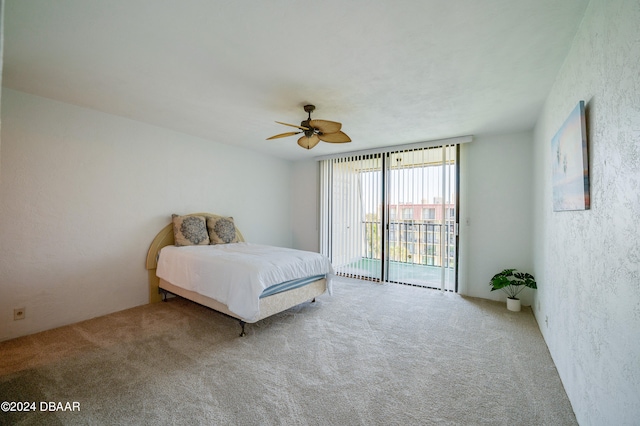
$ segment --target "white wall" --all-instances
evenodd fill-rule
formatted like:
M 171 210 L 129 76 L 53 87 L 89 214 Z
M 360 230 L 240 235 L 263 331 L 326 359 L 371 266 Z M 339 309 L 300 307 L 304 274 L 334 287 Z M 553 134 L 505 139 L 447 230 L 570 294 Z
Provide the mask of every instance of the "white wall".
M 2 85 L 1 87 L 2 80 L 3 64 L 4 42 L 4 0 L 0 0 L 0 97 L 1 99 Z M 0 149 L 1 147 L 1 135 L 0 137 Z M 0 118 L 0 128 L 1 126 L 1 116 Z M 0 162 L 0 171 L 1 169 L 1 160 Z M 1 156 L 1 149 L 0 151 L 0 158 Z
M 469 296 L 506 301 L 506 295 L 500 291 L 491 292 L 489 281 L 494 274 L 508 268 L 514 268 L 524 272 L 532 272 L 531 255 L 531 187 L 531 155 L 532 133 L 525 133 L 475 136 L 473 142 L 461 146 L 461 208 L 460 215 L 461 252 L 466 258 L 466 271 L 461 271 L 460 275 L 466 277 L 466 282 L 460 282 L 460 292 Z M 523 305 L 530 305 L 533 290 L 525 289 L 519 296 Z
M 319 252 L 320 248 L 319 241 L 319 177 L 320 175 L 318 161 L 298 161 L 293 164 L 291 191 L 292 191 L 292 216 L 293 238 L 293 247 L 297 249 Z
M 464 270 L 459 271 L 459 292 L 466 295 L 497 300 L 507 300 L 503 292 L 490 292 L 489 280 L 496 273 L 506 268 L 515 268 L 532 273 L 531 250 L 531 175 L 532 171 L 531 160 L 532 133 L 526 133 L 474 137 L 473 142 L 461 146 L 462 167 L 461 174 L 461 255 L 466 262 Z M 317 201 L 319 192 L 318 166 L 316 162 L 296 162 L 293 171 L 294 188 L 293 207 L 295 247 L 311 250 L 318 250 L 318 234 L 317 230 L 318 216 Z M 532 291 L 527 289 L 520 294 L 523 304 L 530 304 Z
M 580 425 L 637 425 L 640 418 L 640 76 L 640 2 L 633 0 L 592 0 L 571 48 L 535 128 L 534 268 L 539 287 L 534 304 L 536 316 Z M 591 210 L 576 212 L 552 212 L 552 201 L 550 141 L 580 99 L 586 102 L 591 191 Z
M 170 221 L 170 214 L 206 211 L 233 216 L 248 241 L 286 246 L 292 245 L 290 197 L 291 163 L 259 154 L 110 115 L 6 89 L 2 97 L 2 164 L 0 182 L 0 341 L 147 303 L 148 299 L 147 274 L 144 264 L 147 249 L 155 234 Z M 26 307 L 26 319 L 13 321 L 13 308 Z

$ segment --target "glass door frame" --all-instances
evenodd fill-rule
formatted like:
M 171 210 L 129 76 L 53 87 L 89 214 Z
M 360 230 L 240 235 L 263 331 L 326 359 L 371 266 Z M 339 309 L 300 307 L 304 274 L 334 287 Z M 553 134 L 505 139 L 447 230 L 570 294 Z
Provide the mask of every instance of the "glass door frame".
M 455 167 L 454 172 L 455 178 L 454 207 L 455 215 L 453 224 L 454 228 L 453 233 L 455 249 L 454 256 L 453 289 L 447 289 L 445 284 L 444 269 L 449 262 L 444 260 L 450 256 L 443 249 L 449 246 L 444 241 L 449 239 L 449 235 L 447 231 L 447 220 L 446 213 L 442 216 L 441 233 L 440 239 L 441 243 L 440 257 L 441 261 L 442 275 L 440 279 L 440 288 L 426 285 L 421 285 L 398 281 L 390 281 L 389 276 L 391 257 L 387 254 L 390 252 L 389 239 L 391 220 L 389 197 L 390 199 L 389 191 L 391 176 L 390 158 L 395 152 L 389 152 L 381 153 L 382 169 L 382 177 L 381 181 L 382 189 L 382 204 L 381 225 L 384 232 L 381 233 L 381 270 L 380 274 L 382 282 L 386 282 L 430 288 L 458 292 L 459 263 L 459 237 L 460 197 L 460 145 L 455 143 L 454 148 Z M 447 157 L 443 155 L 443 167 L 448 163 Z M 452 145 L 445 145 L 437 148 L 445 150 Z M 443 211 L 446 212 L 445 204 L 443 203 Z

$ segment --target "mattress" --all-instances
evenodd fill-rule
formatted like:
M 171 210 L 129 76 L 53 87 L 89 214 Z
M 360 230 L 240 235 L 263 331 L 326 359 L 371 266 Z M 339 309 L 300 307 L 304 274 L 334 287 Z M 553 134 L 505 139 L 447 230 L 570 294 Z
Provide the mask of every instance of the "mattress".
M 264 293 L 271 294 L 293 286 L 306 285 L 301 279 L 305 279 L 307 283 L 326 275 L 327 286 L 330 290 L 333 269 L 328 258 L 318 253 L 242 242 L 240 243 L 185 247 L 167 246 L 160 250 L 156 275 L 169 283 L 224 303 L 235 315 L 252 320 L 259 317 L 259 299 Z
M 295 289 L 306 285 L 314 281 L 324 278 L 326 278 L 326 274 L 318 275 L 297 279 L 292 280 L 277 284 L 271 286 L 264 290 L 260 296 L 260 298 L 266 297 L 282 292 Z

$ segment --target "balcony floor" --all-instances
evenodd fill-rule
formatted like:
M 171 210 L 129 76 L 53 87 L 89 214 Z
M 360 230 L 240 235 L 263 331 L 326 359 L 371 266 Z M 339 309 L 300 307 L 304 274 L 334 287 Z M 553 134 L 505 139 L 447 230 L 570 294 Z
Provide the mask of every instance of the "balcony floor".
M 442 267 L 408 263 L 393 261 L 389 261 L 388 281 L 434 288 L 441 288 Z M 348 275 L 353 275 L 380 279 L 380 265 L 381 261 L 377 259 L 361 258 L 360 260 L 343 267 L 337 267 L 336 272 Z M 455 291 L 455 270 L 452 268 L 445 268 L 445 289 Z

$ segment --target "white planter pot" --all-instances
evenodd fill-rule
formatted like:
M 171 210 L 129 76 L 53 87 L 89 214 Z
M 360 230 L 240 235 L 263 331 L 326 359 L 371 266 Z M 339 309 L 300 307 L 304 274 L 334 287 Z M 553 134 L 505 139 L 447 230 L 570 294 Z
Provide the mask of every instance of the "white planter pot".
M 511 311 L 518 312 L 521 310 L 521 303 L 519 299 L 515 299 L 507 298 L 507 309 Z

